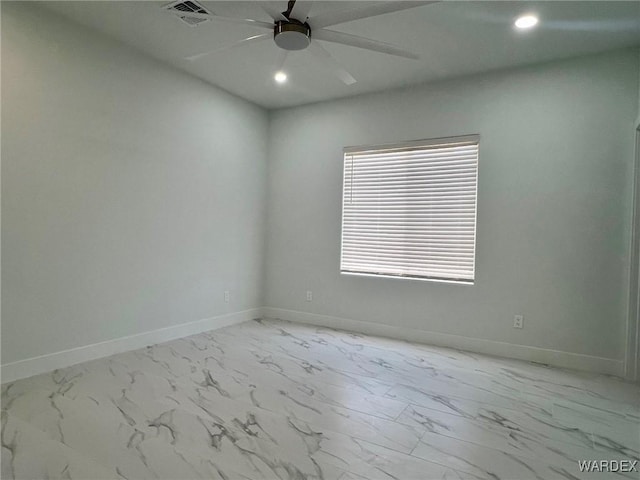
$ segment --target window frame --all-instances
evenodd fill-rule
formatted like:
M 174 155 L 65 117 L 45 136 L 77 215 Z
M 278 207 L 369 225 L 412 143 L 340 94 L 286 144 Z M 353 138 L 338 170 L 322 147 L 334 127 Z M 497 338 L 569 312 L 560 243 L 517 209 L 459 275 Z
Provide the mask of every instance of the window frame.
M 450 284 L 465 285 L 471 286 L 475 284 L 477 277 L 477 235 L 478 205 L 480 154 L 480 134 L 468 134 L 456 136 L 442 137 L 375 145 L 348 146 L 343 148 L 342 167 L 342 178 L 341 229 L 339 271 L 340 275 L 359 277 L 381 278 L 399 280 L 412 280 Z M 384 272 L 359 272 L 343 270 L 344 231 L 345 227 L 345 199 L 347 158 L 350 153 L 362 153 L 385 150 L 401 150 L 422 149 L 437 146 L 448 146 L 457 144 L 473 144 L 477 145 L 473 232 L 473 267 L 471 279 L 466 279 L 447 277 L 399 274 L 391 274 Z

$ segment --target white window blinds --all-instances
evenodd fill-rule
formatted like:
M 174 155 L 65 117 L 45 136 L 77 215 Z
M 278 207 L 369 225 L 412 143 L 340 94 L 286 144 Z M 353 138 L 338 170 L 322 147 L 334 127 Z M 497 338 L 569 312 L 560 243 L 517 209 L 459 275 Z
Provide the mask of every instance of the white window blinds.
M 474 279 L 477 181 L 479 136 L 467 136 L 418 142 L 397 146 L 346 148 L 344 155 L 344 171 L 341 272 L 345 273 L 452 280 L 471 283 Z

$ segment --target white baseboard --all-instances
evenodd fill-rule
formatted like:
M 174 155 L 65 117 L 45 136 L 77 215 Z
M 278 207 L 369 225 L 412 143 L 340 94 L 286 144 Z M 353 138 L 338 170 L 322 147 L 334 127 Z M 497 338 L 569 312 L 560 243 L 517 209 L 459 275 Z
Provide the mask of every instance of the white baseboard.
M 236 312 L 93 344 L 18 361 L 2 365 L 0 371 L 2 383 L 9 382 L 88 361 L 106 357 L 183 337 L 240 323 L 260 317 L 277 318 L 290 321 L 351 331 L 372 335 L 458 349 L 473 352 L 547 364 L 559 367 L 623 376 L 624 361 L 619 360 L 496 341 L 394 326 L 357 320 L 270 307 L 265 307 Z
M 497 341 L 462 336 L 394 326 L 370 322 L 270 307 L 264 307 L 263 312 L 265 317 L 321 326 L 379 336 L 438 346 L 454 348 L 460 350 L 547 364 L 553 366 L 621 376 L 623 375 L 623 361 L 619 360 L 581 354 Z
M 2 383 L 9 382 L 84 362 L 160 343 L 248 321 L 262 316 L 262 308 L 250 309 L 154 330 L 62 351 L 26 359 L 2 365 L 0 370 Z

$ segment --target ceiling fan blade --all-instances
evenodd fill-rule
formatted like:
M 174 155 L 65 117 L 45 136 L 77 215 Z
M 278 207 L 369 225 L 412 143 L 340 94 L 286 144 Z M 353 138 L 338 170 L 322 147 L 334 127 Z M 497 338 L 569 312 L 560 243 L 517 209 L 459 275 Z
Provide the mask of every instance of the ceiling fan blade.
M 206 52 L 184 57 L 185 60 L 193 61 L 209 55 L 210 55 L 226 50 L 239 46 L 257 42 L 269 39 L 273 36 L 269 33 L 264 33 L 266 34 L 261 34 L 252 36 L 222 47 Z
M 339 11 L 333 11 L 318 15 L 309 19 L 311 26 L 315 29 L 331 26 L 359 19 L 371 17 L 385 14 L 438 2 L 434 1 L 388 1 L 378 3 L 373 5 L 353 7 L 355 8 Z
M 312 1 L 306 1 L 296 0 L 290 13 L 290 17 L 298 20 L 302 22 L 306 22 L 307 18 L 308 18 L 309 12 L 312 6 Z
M 325 67 L 329 69 L 341 80 L 347 85 L 351 85 L 356 83 L 356 79 L 338 63 L 330 53 L 326 49 L 316 42 L 311 42 L 308 48 L 308 51 L 324 64 Z
M 313 39 L 326 41 L 355 47 L 379 52 L 411 59 L 419 59 L 418 55 L 409 51 L 397 47 L 390 44 L 369 39 L 362 37 L 325 29 L 313 30 Z
M 262 9 L 275 21 L 288 21 L 288 18 L 281 12 L 279 12 L 277 7 L 275 7 L 268 2 L 260 2 Z
M 223 21 L 227 22 L 247 25 L 270 30 L 273 30 L 274 24 L 272 23 L 260 21 L 252 19 L 247 19 L 232 17 L 226 17 L 215 15 L 204 14 L 195 12 L 176 12 L 175 15 L 184 17 L 188 17 L 205 19 L 209 19 L 217 21 Z
M 288 52 L 287 50 L 282 49 L 280 52 L 275 64 L 275 72 L 278 72 L 282 70 L 284 66 L 284 64 L 287 58 Z

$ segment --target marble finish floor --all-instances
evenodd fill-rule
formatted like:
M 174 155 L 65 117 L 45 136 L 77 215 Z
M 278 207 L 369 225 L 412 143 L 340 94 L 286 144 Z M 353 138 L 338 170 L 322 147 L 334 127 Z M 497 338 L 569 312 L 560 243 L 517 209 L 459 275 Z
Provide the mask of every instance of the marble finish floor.
M 578 460 L 640 460 L 640 387 L 611 377 L 549 368 L 543 366 L 268 319 L 254 321 L 59 370 L 2 386 L 2 479 L 54 479 L 280 479 L 371 480 L 384 479 L 554 479 L 640 478 L 639 472 L 580 473 Z

